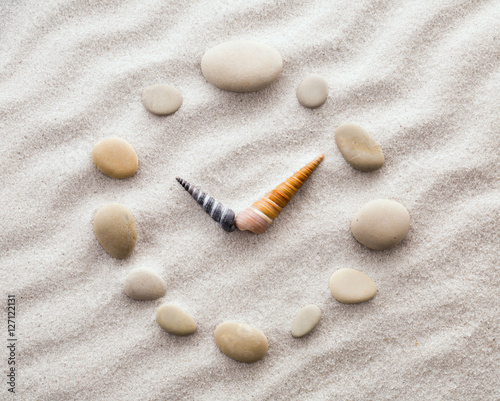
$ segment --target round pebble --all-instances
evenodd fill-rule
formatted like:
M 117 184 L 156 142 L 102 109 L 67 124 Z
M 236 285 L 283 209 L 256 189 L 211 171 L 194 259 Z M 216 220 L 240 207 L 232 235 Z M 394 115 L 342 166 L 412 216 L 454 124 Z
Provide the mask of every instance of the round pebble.
M 248 325 L 235 322 L 226 322 L 219 325 L 214 332 L 215 341 L 219 349 L 227 356 L 237 361 L 249 363 L 255 362 L 261 359 L 266 355 L 268 348 L 268 341 L 264 334 L 259 330 Z
M 312 331 L 318 323 L 321 317 L 321 311 L 319 307 L 313 304 L 311 304 L 304 307 L 299 311 L 294 320 L 292 326 L 291 332 L 294 337 L 302 337 L 306 335 Z
M 320 106 L 326 101 L 328 94 L 328 85 L 326 81 L 320 76 L 316 75 L 311 75 L 304 79 L 299 86 L 296 93 L 298 100 L 302 106 L 310 108 L 315 108 Z
M 176 305 L 168 304 L 164 304 L 158 308 L 156 315 L 156 320 L 160 327 L 169 333 L 174 335 L 185 336 L 194 333 L 197 329 L 197 325 L 193 317 Z
M 126 295 L 136 300 L 155 300 L 166 294 L 166 285 L 164 280 L 157 274 L 151 271 L 141 268 L 136 268 L 131 270 L 125 278 L 123 285 L 123 290 Z
M 377 292 L 377 287 L 374 281 L 365 274 L 357 270 L 349 268 L 342 268 L 333 273 L 329 281 L 329 286 L 332 294 L 335 299 L 340 302 L 349 304 L 365 302 L 373 298 Z
M 377 170 L 383 166 L 385 159 L 381 149 L 371 134 L 358 125 L 348 123 L 340 126 L 336 129 L 335 136 L 337 145 L 341 153 L 347 162 L 354 168 L 358 170 L 367 172 Z
M 170 85 L 164 84 L 159 84 L 146 87 L 142 93 L 142 101 L 147 110 L 156 115 L 169 115 L 174 113 L 182 106 L 183 98 L 179 90 Z
M 138 160 L 137 155 L 133 147 L 126 140 L 116 137 L 110 137 L 102 140 L 95 145 L 92 154 L 93 161 L 99 170 L 103 173 L 113 178 L 122 179 L 130 177 L 136 173 L 138 166 Z
M 396 201 L 384 199 L 378 199 L 365 204 L 354 217 L 351 223 L 351 231 L 357 241 L 369 248 L 375 250 L 384 250 L 392 248 L 401 242 L 408 232 L 410 223 L 410 217 L 406 208 Z
M 112 256 L 119 259 L 125 258 L 131 254 L 135 246 L 137 237 L 137 231 L 134 218 L 130 210 L 124 205 L 117 203 L 110 203 L 100 208 L 96 214 L 93 223 L 95 235 L 103 248 Z
M 208 50 L 204 55 L 201 62 L 201 66 L 202 72 L 208 82 L 217 87 L 224 90 L 239 92 L 250 92 L 259 90 L 268 86 L 277 79 L 281 72 L 283 67 L 283 61 L 279 52 L 270 46 L 259 42 L 248 40 L 237 40 L 222 43 Z

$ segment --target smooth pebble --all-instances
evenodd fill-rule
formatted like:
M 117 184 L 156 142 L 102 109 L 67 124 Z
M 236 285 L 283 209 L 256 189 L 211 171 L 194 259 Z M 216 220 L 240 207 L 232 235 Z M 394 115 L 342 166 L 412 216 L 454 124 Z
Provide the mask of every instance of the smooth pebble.
M 125 258 L 131 254 L 135 246 L 137 238 L 137 231 L 134 218 L 130 210 L 124 205 L 117 203 L 110 203 L 100 208 L 94 218 L 93 226 L 96 237 L 103 248 L 112 256 L 119 259 Z
M 291 332 L 294 337 L 301 337 L 306 335 L 313 330 L 318 323 L 321 317 L 321 310 L 317 305 L 311 304 L 302 308 L 298 313 L 294 319 L 292 326 Z
M 174 113 L 182 106 L 183 98 L 179 90 L 170 85 L 164 84 L 155 85 L 149 86 L 143 89 L 142 96 L 142 101 L 147 110 L 156 115 L 169 115 Z
M 351 231 L 357 241 L 369 248 L 376 250 L 384 250 L 392 248 L 401 242 L 407 234 L 410 224 L 410 216 L 406 208 L 396 201 L 384 199 L 378 199 L 365 204 L 357 213 L 354 217 L 351 223 Z
M 268 348 L 268 342 L 266 336 L 259 330 L 248 325 L 235 322 L 226 322 L 219 325 L 214 332 L 214 338 L 219 349 L 227 356 L 237 361 L 249 363 L 255 362 L 261 359 L 266 355 Z
M 237 40 L 222 43 L 208 50 L 204 55 L 201 62 L 201 66 L 202 72 L 208 82 L 217 87 L 224 90 L 239 92 L 250 92 L 259 90 L 265 88 L 277 79 L 281 72 L 283 67 L 283 61 L 281 56 L 277 50 L 266 44 L 250 40 Z
M 383 153 L 373 136 L 363 128 L 355 124 L 346 123 L 339 126 L 336 130 L 335 135 L 336 143 L 341 153 L 347 162 L 354 168 L 358 170 L 367 172 L 376 170 L 382 167 L 385 161 Z
M 192 316 L 176 305 L 168 304 L 164 304 L 158 308 L 156 315 L 156 320 L 162 329 L 171 334 L 182 336 L 185 336 L 194 333 L 197 329 L 197 325 Z
M 359 303 L 367 301 L 373 298 L 377 292 L 377 287 L 374 281 L 365 274 L 357 270 L 349 268 L 342 268 L 333 273 L 329 281 L 329 287 L 334 298 L 341 303 Z
M 131 270 L 125 278 L 123 284 L 123 290 L 126 295 L 136 300 L 155 300 L 166 294 L 166 285 L 164 280 L 157 274 L 149 270 L 141 268 L 136 268 Z
M 138 166 L 138 160 L 137 155 L 133 147 L 128 142 L 121 138 L 117 137 L 110 137 L 102 140 L 94 146 L 92 154 L 93 161 L 99 170 L 103 173 L 113 178 L 122 179 L 130 177 L 136 173 Z
M 310 75 L 302 81 L 297 90 L 296 95 L 300 104 L 305 107 L 312 108 L 316 108 L 322 105 L 326 101 L 328 94 L 328 85 L 326 81 L 321 76 L 315 75 Z

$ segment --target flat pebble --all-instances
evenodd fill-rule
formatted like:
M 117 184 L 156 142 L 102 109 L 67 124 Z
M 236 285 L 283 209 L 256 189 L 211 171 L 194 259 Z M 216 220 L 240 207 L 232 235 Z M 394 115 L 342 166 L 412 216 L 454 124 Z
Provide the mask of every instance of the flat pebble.
M 316 75 L 310 75 L 302 81 L 297 90 L 296 95 L 300 104 L 305 107 L 311 108 L 315 108 L 320 106 L 326 101 L 328 94 L 328 85 L 326 81 L 320 76 Z
M 371 134 L 358 125 L 347 123 L 349 124 L 343 124 L 336 129 L 335 136 L 337 145 L 341 153 L 347 162 L 355 169 L 367 172 L 377 170 L 383 166 L 385 159 L 381 149 Z
M 250 40 L 237 40 L 222 43 L 208 50 L 204 55 L 201 62 L 201 66 L 202 72 L 208 82 L 217 87 L 224 90 L 239 92 L 250 92 L 259 90 L 268 86 L 277 79 L 281 72 L 283 67 L 283 61 L 281 56 L 277 50 L 266 44 Z
M 188 335 L 194 333 L 197 329 L 197 325 L 192 316 L 176 305 L 168 304 L 164 304 L 158 308 L 156 315 L 156 320 L 160 327 L 171 334 L 182 336 Z
M 357 270 L 349 268 L 342 268 L 333 273 L 329 281 L 329 287 L 334 298 L 341 303 L 359 303 L 367 301 L 373 298 L 377 292 L 377 287 L 374 281 L 365 274 Z
M 134 218 L 130 210 L 124 205 L 117 203 L 110 203 L 100 208 L 96 214 L 93 223 L 95 235 L 103 248 L 112 256 L 119 259 L 125 258 L 131 254 L 135 246 L 137 238 L 137 231 Z
M 313 304 L 311 304 L 304 307 L 299 311 L 294 320 L 292 326 L 291 332 L 294 337 L 302 337 L 306 335 L 313 330 L 318 323 L 321 317 L 321 311 L 319 307 Z
M 249 363 L 255 362 L 261 359 L 266 355 L 268 348 L 268 342 L 266 336 L 259 330 L 248 325 L 235 322 L 226 322 L 219 325 L 214 332 L 214 338 L 219 349 L 227 356 L 237 361 Z
M 406 208 L 396 201 L 384 199 L 378 199 L 365 204 L 354 217 L 351 223 L 351 231 L 357 241 L 369 248 L 376 250 L 384 250 L 392 248 L 401 242 L 408 232 L 410 223 L 410 217 Z
M 124 179 L 132 176 L 136 173 L 138 166 L 138 160 L 137 155 L 133 147 L 126 141 L 118 137 L 110 137 L 102 140 L 95 145 L 92 154 L 93 161 L 99 170 L 103 173 L 113 178 Z
M 136 300 L 153 300 L 162 297 L 166 292 L 166 285 L 164 280 L 157 274 L 149 270 L 141 268 L 132 269 L 125 278 L 123 285 L 123 290 L 126 295 Z
M 156 115 L 169 115 L 174 113 L 182 106 L 183 98 L 179 90 L 170 85 L 164 84 L 159 84 L 146 87 L 142 93 L 142 101 L 147 110 Z

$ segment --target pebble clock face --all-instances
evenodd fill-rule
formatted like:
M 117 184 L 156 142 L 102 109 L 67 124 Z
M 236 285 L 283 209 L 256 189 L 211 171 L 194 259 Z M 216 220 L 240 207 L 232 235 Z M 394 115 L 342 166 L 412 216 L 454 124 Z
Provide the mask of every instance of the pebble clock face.
M 0 0 L 0 287 L 3 291 L 3 349 L 10 348 L 3 362 L 3 392 L 15 391 L 19 400 L 282 400 L 495 400 L 499 399 L 500 283 L 499 254 L 500 180 L 500 0 L 382 1 L 276 1 L 52 0 L 48 1 Z M 305 181 L 292 176 L 323 153 L 324 158 Z
M 282 58 L 276 50 L 262 43 L 251 41 L 234 41 L 221 44 L 207 51 L 202 60 L 201 67 L 207 81 L 221 89 L 239 92 L 249 92 L 261 89 L 269 85 L 279 77 L 283 66 Z M 245 210 L 236 213 L 182 178 L 176 179 L 205 211 L 229 233 L 237 229 L 258 234 L 264 233 L 299 189 L 323 160 L 324 156 L 320 155 Z M 391 200 L 376 200 L 365 205 L 353 219 L 351 229 L 354 236 L 360 243 L 374 250 L 389 249 L 403 240 L 409 228 L 409 214 L 403 206 Z M 111 203 L 100 208 L 94 219 L 94 231 L 102 247 L 113 257 L 123 259 L 131 254 L 136 244 L 137 231 L 133 215 L 126 206 L 116 203 Z M 216 328 L 214 336 L 217 345 L 224 354 L 240 362 L 254 362 L 261 359 L 267 353 L 268 345 L 266 336 L 256 328 L 236 322 L 225 322 Z M 351 166 L 362 171 L 378 170 L 386 162 L 381 149 L 371 134 L 355 124 L 344 124 L 337 128 L 335 135 L 337 145 L 342 155 Z M 105 139 L 96 144 L 93 151 L 93 160 L 99 170 L 112 178 L 126 178 L 135 174 L 138 166 L 137 156 L 132 146 L 123 139 L 114 137 Z M 377 286 L 367 275 L 354 269 L 337 270 L 330 278 L 330 290 L 335 299 L 343 303 L 360 303 L 370 300 L 377 292 Z M 123 286 L 124 293 L 134 300 L 153 300 L 162 297 L 167 289 L 164 280 L 154 273 L 144 269 L 133 269 L 125 279 Z M 181 93 L 173 86 L 161 84 L 147 87 L 143 90 L 142 101 L 147 110 L 158 115 L 170 115 L 181 107 L 183 99 Z M 166 304 L 157 309 L 156 318 L 158 325 L 170 334 L 183 336 L 196 332 L 197 324 L 190 314 L 173 304 Z M 315 108 L 321 106 L 328 97 L 328 85 L 322 77 L 312 74 L 300 84 L 296 94 L 299 101 L 304 107 Z M 302 337 L 314 329 L 321 316 L 320 308 L 311 304 L 301 309 L 294 319 L 291 332 L 294 337 Z

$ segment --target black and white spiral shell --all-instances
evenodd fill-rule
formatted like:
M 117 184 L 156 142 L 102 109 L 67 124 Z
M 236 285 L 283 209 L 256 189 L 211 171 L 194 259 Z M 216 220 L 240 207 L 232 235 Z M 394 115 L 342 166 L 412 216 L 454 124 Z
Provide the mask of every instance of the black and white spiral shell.
M 219 223 L 224 230 L 228 232 L 231 232 L 235 230 L 235 215 L 234 211 L 226 207 L 212 197 L 204 193 L 204 192 L 190 184 L 186 181 L 178 177 L 176 179 L 197 202 L 212 218 L 214 220 Z

